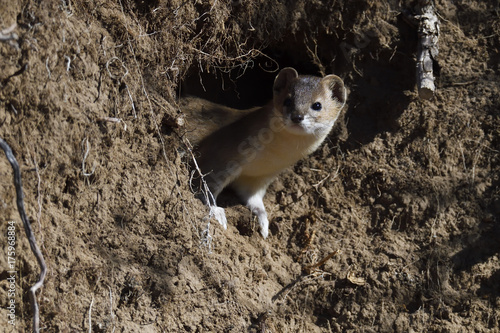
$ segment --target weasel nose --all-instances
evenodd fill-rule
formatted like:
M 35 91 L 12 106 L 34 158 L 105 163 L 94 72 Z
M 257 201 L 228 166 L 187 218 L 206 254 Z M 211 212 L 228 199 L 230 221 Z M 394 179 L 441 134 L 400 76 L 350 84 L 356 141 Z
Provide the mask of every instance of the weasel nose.
M 296 123 L 297 124 L 301 122 L 304 118 L 304 116 L 300 114 L 295 114 L 297 115 L 292 115 L 291 118 L 292 122 Z

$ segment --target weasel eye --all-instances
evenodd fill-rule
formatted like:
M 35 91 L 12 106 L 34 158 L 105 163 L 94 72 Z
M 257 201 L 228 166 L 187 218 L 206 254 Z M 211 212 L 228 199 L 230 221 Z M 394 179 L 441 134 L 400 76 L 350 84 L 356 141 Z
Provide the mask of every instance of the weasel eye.
M 284 106 L 286 107 L 290 107 L 292 104 L 292 99 L 290 98 L 286 98 L 283 103 Z
M 311 108 L 316 111 L 320 111 L 322 108 L 322 107 L 321 103 L 317 102 L 315 102 L 315 103 L 311 105 Z

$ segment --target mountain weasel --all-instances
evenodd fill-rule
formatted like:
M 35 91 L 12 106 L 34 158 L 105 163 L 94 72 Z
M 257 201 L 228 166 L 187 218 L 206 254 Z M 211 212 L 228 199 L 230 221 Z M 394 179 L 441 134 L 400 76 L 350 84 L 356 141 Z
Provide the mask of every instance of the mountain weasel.
M 328 75 L 322 78 L 312 76 L 300 75 L 292 68 L 283 68 L 275 78 L 273 89 L 273 100 L 264 106 L 246 110 L 236 110 L 196 98 L 186 98 L 181 101 L 181 108 L 187 116 L 188 124 L 192 125 L 191 138 L 194 142 L 198 165 L 215 200 L 222 190 L 227 186 L 232 187 L 243 201 L 258 218 L 263 238 L 268 236 L 269 223 L 263 199 L 268 186 L 280 172 L 316 150 L 330 132 L 346 101 L 346 90 L 343 82 L 338 76 Z M 223 220 L 218 220 L 227 229 L 225 215 Z

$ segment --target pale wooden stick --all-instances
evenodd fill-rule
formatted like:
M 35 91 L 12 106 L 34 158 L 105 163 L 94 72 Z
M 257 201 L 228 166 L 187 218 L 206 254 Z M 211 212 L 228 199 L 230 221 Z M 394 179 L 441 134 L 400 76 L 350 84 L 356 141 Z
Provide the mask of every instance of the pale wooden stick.
M 435 87 L 433 71 L 433 61 L 438 55 L 439 21 L 434 12 L 434 5 L 432 0 L 420 0 L 416 8 L 417 12 L 415 18 L 419 23 L 418 33 L 419 39 L 417 51 L 417 85 L 420 98 L 427 99 L 431 99 L 433 96 L 436 88 Z

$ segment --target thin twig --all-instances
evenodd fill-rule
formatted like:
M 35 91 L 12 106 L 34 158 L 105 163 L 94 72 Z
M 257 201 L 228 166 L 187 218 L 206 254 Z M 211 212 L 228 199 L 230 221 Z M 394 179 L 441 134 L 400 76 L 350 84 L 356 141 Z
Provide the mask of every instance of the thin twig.
M 91 304 L 90 302 L 89 308 L 89 312 L 88 310 L 89 316 L 88 323 L 89 327 L 88 332 L 91 333 L 92 331 L 92 319 L 91 321 L 92 307 L 94 302 L 94 298 L 92 294 Z
M 131 94 L 129 88 L 128 89 L 128 85 L 125 84 L 125 87 L 127 91 L 129 98 L 131 102 L 132 107 L 134 115 L 134 119 L 137 119 L 137 115 L 135 106 L 134 101 Z
M 17 161 L 9 145 L 0 137 L 0 145 L 12 167 L 14 175 L 14 182 L 16 190 L 16 200 L 19 213 L 25 229 L 26 234 L 30 244 L 31 249 L 37 260 L 41 270 L 38 281 L 30 288 L 30 300 L 33 313 L 33 332 L 39 333 L 39 309 L 36 297 L 36 292 L 43 284 L 47 270 L 44 258 L 38 246 L 29 221 L 24 206 L 24 197 L 22 187 L 21 172 Z
M 303 267 L 303 271 L 307 274 L 309 275 L 310 274 L 316 270 L 325 263 L 331 258 L 335 255 L 339 254 L 340 252 L 340 250 L 335 250 L 318 262 L 314 264 Z
M 290 292 L 296 287 L 304 283 L 318 279 L 322 279 L 326 276 L 332 275 L 331 273 L 316 271 L 309 274 L 303 274 L 283 288 L 276 294 L 271 298 L 272 302 L 276 302 L 278 299 L 285 300 Z
M 65 55 L 64 57 L 67 62 L 66 67 L 66 68 L 67 73 L 70 69 L 71 63 L 71 59 L 70 57 Z
M 96 120 L 101 121 L 105 121 L 115 123 L 122 123 L 124 130 L 127 131 L 127 126 L 125 122 L 120 118 L 112 117 L 103 117 Z
M 85 166 L 86 160 L 88 156 L 90 150 L 90 146 L 87 138 L 82 141 L 82 147 L 85 140 L 86 142 L 86 149 L 82 162 L 82 175 L 86 177 L 89 177 L 93 175 L 95 171 L 95 164 L 94 164 L 91 172 L 90 173 L 86 172 L 86 168 Z
M 48 78 L 50 79 L 51 77 L 51 72 L 49 68 L 48 62 L 49 60 L 49 56 L 48 58 L 47 56 L 46 61 L 45 63 L 48 74 Z

